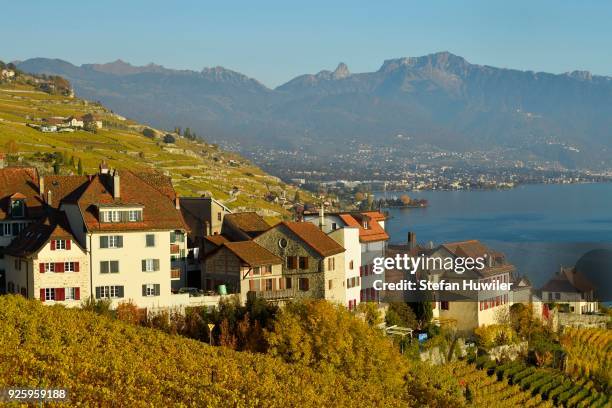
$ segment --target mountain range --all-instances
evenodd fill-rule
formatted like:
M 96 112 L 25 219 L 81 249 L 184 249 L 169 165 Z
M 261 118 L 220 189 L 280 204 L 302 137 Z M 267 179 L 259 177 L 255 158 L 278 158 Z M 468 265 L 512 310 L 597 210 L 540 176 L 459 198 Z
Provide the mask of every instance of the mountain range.
M 120 60 L 111 63 L 75 65 L 56 59 L 35 58 L 17 63 L 20 69 L 29 72 L 62 75 L 71 81 L 78 95 L 96 100 L 135 119 L 163 128 L 189 127 L 209 140 L 233 143 L 244 152 L 260 147 L 290 150 L 297 148 L 323 155 L 338 153 L 350 146 L 365 144 L 377 147 L 392 147 L 401 153 L 422 149 L 449 151 L 504 151 L 518 158 L 529 157 L 559 163 L 566 167 L 612 168 L 612 77 L 594 75 L 584 71 L 559 74 L 525 71 L 472 64 L 461 57 L 446 51 L 430 55 L 386 60 L 376 72 L 351 73 L 346 64 L 340 63 L 334 71 L 324 70 L 314 74 L 301 75 L 274 89 L 270 89 L 254 79 L 222 67 L 206 68 L 199 72 L 188 70 L 174 70 L 153 64 L 137 67 Z

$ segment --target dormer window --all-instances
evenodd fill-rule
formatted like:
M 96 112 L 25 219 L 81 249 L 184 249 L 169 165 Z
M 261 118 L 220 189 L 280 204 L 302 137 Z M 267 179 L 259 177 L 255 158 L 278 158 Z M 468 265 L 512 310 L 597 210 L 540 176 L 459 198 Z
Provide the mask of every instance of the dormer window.
M 120 222 L 137 222 L 142 221 L 143 217 L 142 213 L 142 209 L 125 210 L 113 209 L 105 209 L 100 211 L 100 218 L 101 222 L 117 223 Z
M 25 217 L 25 203 L 23 199 L 14 199 L 12 200 L 11 201 L 11 209 L 10 213 L 12 218 L 21 218 Z
M 362 225 L 363 223 L 363 228 L 366 229 L 370 228 L 369 227 L 369 224 L 367 220 L 364 219 Z

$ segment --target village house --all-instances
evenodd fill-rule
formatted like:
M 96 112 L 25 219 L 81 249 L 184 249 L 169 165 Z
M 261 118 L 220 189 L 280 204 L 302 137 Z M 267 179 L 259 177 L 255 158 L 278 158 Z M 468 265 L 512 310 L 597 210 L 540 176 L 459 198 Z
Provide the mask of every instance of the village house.
M 508 289 L 467 291 L 462 289 L 454 293 L 442 292 L 434 294 L 433 309 L 433 318 L 443 322 L 452 322 L 459 332 L 468 333 L 478 327 L 497 323 L 497 318 L 503 314 L 502 309 L 508 309 L 511 301 L 511 285 Z M 466 269 L 461 275 L 452 270 L 443 270 L 433 269 L 424 271 L 431 282 L 439 282 L 443 280 L 447 282 L 458 282 L 461 286 L 465 280 L 477 284 L 502 283 L 506 285 L 513 281 L 514 266 L 507 262 L 504 255 L 489 248 L 477 240 L 471 240 L 462 242 L 444 243 L 431 251 L 429 258 L 456 259 L 461 258 L 484 259 L 484 268 L 480 269 L 476 268 Z
M 360 302 L 380 301 L 380 293 L 373 287 L 376 280 L 385 282 L 385 274 L 377 275 L 373 273 L 373 267 L 374 259 L 385 256 L 389 236 L 385 230 L 386 215 L 378 211 L 367 211 L 365 212 L 350 212 L 314 214 L 304 214 L 304 220 L 320 227 L 324 233 L 330 234 L 339 229 L 346 228 L 353 228 L 358 230 L 360 257 L 358 267 L 359 279 L 353 279 L 355 276 L 349 272 L 347 279 L 351 279 L 351 285 L 359 283 L 359 294 L 358 301 L 352 302 L 354 306 Z M 346 240 L 344 244 L 352 248 L 357 244 Z M 348 270 L 351 271 L 350 264 L 351 259 L 356 264 L 357 259 L 353 256 L 349 261 Z M 350 253 L 355 253 L 351 248 Z
M 76 241 L 64 213 L 51 212 L 46 217 L 33 223 L 17 238 L 10 245 L 5 252 L 8 293 L 17 293 L 29 298 L 37 298 L 46 303 L 59 303 L 70 307 L 80 305 L 80 300 L 89 297 L 90 293 L 88 259 L 86 251 Z
M 224 242 L 216 249 L 207 255 L 203 263 L 203 274 L 207 277 L 202 280 L 206 282 L 206 288 L 210 289 L 223 285 L 229 293 L 240 293 L 240 301 L 244 304 L 247 300 L 250 293 L 254 296 L 274 301 L 293 298 L 291 284 L 287 290 L 287 278 L 282 275 L 282 259 L 256 243 L 252 241 L 240 241 L 236 242 Z
M 67 118 L 66 123 L 69 126 L 75 128 L 82 128 L 84 127 L 84 123 L 81 117 L 73 116 L 71 116 Z
M 555 303 L 561 312 L 579 314 L 593 313 L 599 310 L 598 302 L 594 296 L 594 286 L 587 278 L 574 267 L 561 267 L 559 271 L 541 288 L 541 294 L 542 302 Z
M 83 123 L 83 127 L 100 129 L 103 127 L 103 123 L 102 119 L 98 116 L 94 114 L 90 113 L 81 116 L 80 118 Z

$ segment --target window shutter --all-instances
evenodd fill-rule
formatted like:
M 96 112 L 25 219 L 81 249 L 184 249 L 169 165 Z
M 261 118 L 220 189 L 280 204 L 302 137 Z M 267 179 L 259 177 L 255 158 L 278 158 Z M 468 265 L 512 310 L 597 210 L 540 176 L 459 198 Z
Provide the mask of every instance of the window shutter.
M 142 295 L 143 297 L 146 296 L 146 284 L 143 284 L 142 287 Z
M 79 267 L 80 263 L 79 262 L 75 262 L 74 265 L 74 270 L 75 272 L 79 272 L 80 270 L 80 265 Z
M 64 272 L 64 263 L 62 262 L 56 262 L 55 265 L 55 270 L 53 271 L 61 273 Z
M 6 224 L 0 223 L 0 236 L 4 236 L 4 229 Z
M 146 260 L 143 259 L 142 262 L 142 269 L 141 269 L 144 273 L 146 270 Z
M 95 293 L 96 299 L 99 299 L 101 296 L 101 287 L 96 287 L 95 289 Z
M 70 250 L 71 248 L 71 240 L 69 239 L 67 240 L 66 241 L 66 250 Z
M 160 263 L 159 259 L 154 259 L 154 271 L 159 271 L 160 269 Z
M 284 288 L 285 290 L 285 286 L 283 278 L 279 278 L 278 281 L 279 289 L 283 290 Z
M 100 264 L 100 273 L 109 273 L 109 265 L 108 261 L 101 261 Z
M 80 288 L 78 287 L 76 287 L 74 292 L 75 298 L 75 300 L 80 300 Z
M 118 248 L 122 248 L 123 246 L 123 236 L 117 236 L 116 239 L 116 243 Z
M 128 211 L 120 211 L 120 220 L 123 222 L 127 222 L 129 218 L 128 215 Z
M 100 239 L 100 248 L 108 248 L 108 236 L 101 236 Z
M 170 242 L 173 243 L 176 241 L 176 235 L 174 231 L 171 231 L 170 234 Z
M 277 284 L 276 279 L 271 279 L 272 281 L 272 290 L 276 290 L 277 288 Z
M 44 263 L 40 263 L 39 265 L 39 269 L 40 273 L 44 273 L 45 271 L 45 265 Z
M 45 298 L 45 289 L 40 289 L 40 299 L 43 303 L 46 299 Z
M 110 272 L 113 273 L 119 273 L 119 261 L 110 261 Z
M 56 248 L 56 242 L 55 240 L 51 240 L 51 250 L 55 250 Z
M 56 295 L 56 300 L 61 301 L 65 300 L 65 289 L 63 288 L 57 288 L 55 289 Z
M 158 296 L 160 295 L 160 284 L 156 284 L 154 285 L 155 295 Z
M 255 289 L 255 281 L 252 279 L 250 279 L 249 282 L 249 289 L 250 291 L 254 291 Z

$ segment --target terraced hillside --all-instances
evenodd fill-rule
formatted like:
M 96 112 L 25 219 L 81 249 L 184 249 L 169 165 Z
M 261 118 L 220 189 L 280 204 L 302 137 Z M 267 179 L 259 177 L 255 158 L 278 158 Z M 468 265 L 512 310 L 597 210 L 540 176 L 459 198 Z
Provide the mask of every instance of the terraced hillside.
M 84 173 L 95 172 L 101 160 L 106 160 L 112 168 L 152 168 L 171 176 L 176 189 L 182 195 L 196 196 L 210 194 L 234 209 L 255 209 L 269 216 L 287 216 L 297 189 L 283 183 L 277 178 L 269 175 L 237 154 L 223 151 L 214 145 L 199 141 L 193 141 L 173 133 L 174 143 L 165 143 L 164 138 L 168 132 L 152 129 L 118 115 L 101 105 L 77 98 L 39 91 L 33 84 L 34 77 L 22 74 L 21 79 L 0 83 L 0 151 L 8 154 L 9 161 L 35 165 L 44 172 L 54 172 L 53 166 L 59 159 L 62 163 L 56 170 L 62 174 L 77 173 L 80 159 Z M 73 132 L 59 132 L 45 133 L 31 127 L 26 124 L 42 125 L 45 119 L 57 116 L 65 117 L 80 116 L 85 114 L 95 114 L 103 123 L 103 128 L 93 131 L 77 130 Z M 312 199 L 303 191 L 299 194 L 302 200 Z

